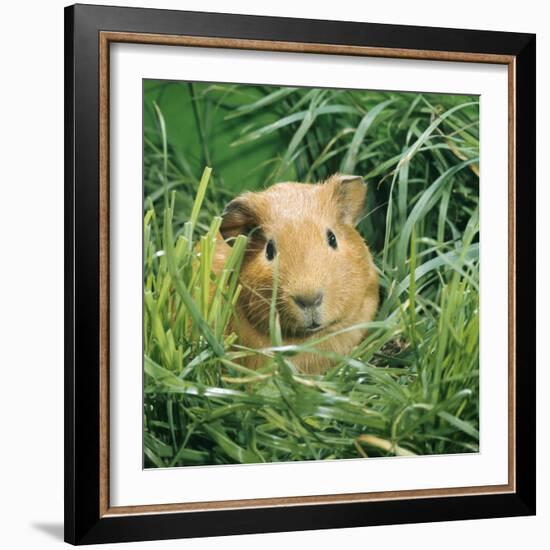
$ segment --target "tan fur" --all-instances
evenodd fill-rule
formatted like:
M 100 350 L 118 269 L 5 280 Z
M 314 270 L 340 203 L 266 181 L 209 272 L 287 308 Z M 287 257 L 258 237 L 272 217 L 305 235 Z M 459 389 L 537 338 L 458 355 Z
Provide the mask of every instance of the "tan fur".
M 271 240 L 275 243 L 279 274 L 279 290 L 276 298 L 284 344 L 300 344 L 357 324 L 372 321 L 378 306 L 378 279 L 369 249 L 354 227 L 363 209 L 366 187 L 362 179 L 354 176 L 334 175 L 322 184 L 284 183 L 277 184 L 261 192 L 243 194 L 230 203 L 224 213 L 221 232 L 229 244 L 234 236 L 242 233 L 250 235 L 247 250 L 240 274 L 242 289 L 233 326 L 238 335 L 240 344 L 253 348 L 262 348 L 271 346 L 269 334 L 269 310 L 272 292 L 274 261 L 268 261 L 265 252 L 266 243 Z M 364 328 L 329 337 L 315 347 L 321 351 L 346 355 L 366 336 Z M 316 311 L 322 327 L 311 332 L 305 326 L 304 313 L 291 297 L 316 293 L 323 292 L 322 303 Z M 290 360 L 303 373 L 321 373 L 331 366 L 331 360 L 315 353 L 301 353 Z M 217 245 L 214 266 L 215 272 L 220 272 L 231 249 L 220 235 Z M 327 242 L 327 232 L 330 228 L 337 240 L 337 249 L 332 249 Z M 247 361 L 247 366 L 257 368 L 262 360 L 256 357 Z

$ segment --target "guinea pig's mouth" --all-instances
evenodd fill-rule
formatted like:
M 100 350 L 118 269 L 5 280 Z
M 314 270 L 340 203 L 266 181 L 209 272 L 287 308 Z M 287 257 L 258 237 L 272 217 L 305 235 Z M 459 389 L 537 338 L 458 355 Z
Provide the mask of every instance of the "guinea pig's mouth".
M 307 325 L 300 327 L 295 327 L 293 331 L 295 336 L 306 336 L 322 332 L 329 328 L 337 323 L 337 319 L 326 323 L 321 324 L 315 321 L 314 321 Z
M 324 328 L 324 326 L 323 325 L 316 322 L 314 322 L 309 325 L 304 327 L 304 331 L 308 333 L 313 333 L 318 332 Z

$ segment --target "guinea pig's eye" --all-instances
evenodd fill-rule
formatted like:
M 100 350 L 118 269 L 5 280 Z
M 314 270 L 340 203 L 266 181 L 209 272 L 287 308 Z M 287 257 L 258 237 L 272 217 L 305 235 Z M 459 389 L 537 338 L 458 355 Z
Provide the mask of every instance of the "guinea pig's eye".
M 274 242 L 270 239 L 267 243 L 265 252 L 267 260 L 271 261 L 273 260 L 276 254 L 276 248 Z
M 327 229 L 327 241 L 330 247 L 334 249 L 338 248 L 337 247 L 337 242 L 336 237 L 333 232 L 329 229 L 328 231 Z

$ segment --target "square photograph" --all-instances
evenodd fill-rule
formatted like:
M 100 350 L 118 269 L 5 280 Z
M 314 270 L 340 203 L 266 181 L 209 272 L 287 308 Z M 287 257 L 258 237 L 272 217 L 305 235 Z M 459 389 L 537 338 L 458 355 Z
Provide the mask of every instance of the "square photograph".
M 479 449 L 479 96 L 145 79 L 143 91 L 143 467 L 154 468 L 477 453 Z

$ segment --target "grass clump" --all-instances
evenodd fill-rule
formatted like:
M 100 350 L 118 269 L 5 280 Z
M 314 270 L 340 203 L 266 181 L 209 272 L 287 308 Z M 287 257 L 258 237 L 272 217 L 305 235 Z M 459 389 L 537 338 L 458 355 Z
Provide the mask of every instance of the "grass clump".
M 147 87 L 145 144 L 144 279 L 144 457 L 146 467 L 269 462 L 472 452 L 479 448 L 479 330 L 478 103 L 469 97 L 223 85 L 191 85 L 152 82 Z M 322 376 L 302 375 L 293 368 L 291 356 L 300 349 L 278 345 L 276 310 L 272 315 L 273 347 L 262 350 L 244 350 L 228 327 L 239 292 L 238 273 L 247 238 L 239 237 L 219 278 L 211 272 L 212 260 L 223 205 L 243 188 L 254 190 L 263 183 L 285 180 L 316 181 L 338 170 L 363 174 L 370 183 L 367 214 L 359 227 L 375 256 L 383 294 L 379 314 L 369 326 L 368 335 L 350 356 L 336 358 L 335 366 Z M 237 166 L 241 149 L 263 145 L 263 160 L 239 189 L 223 156 L 228 149 Z M 177 98 L 186 120 L 194 120 L 197 143 L 179 149 L 177 131 L 171 131 L 171 97 Z M 239 364 L 240 357 L 251 352 L 264 355 L 264 367 L 252 372 Z M 208 168 L 199 176 L 205 162 L 215 165 L 213 177 Z

